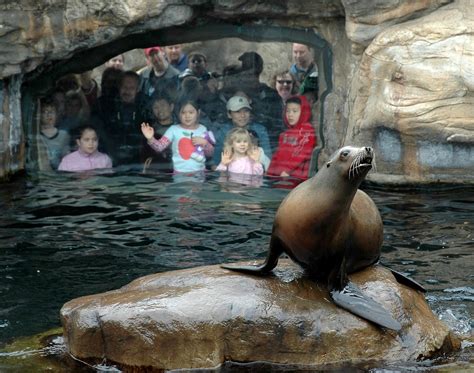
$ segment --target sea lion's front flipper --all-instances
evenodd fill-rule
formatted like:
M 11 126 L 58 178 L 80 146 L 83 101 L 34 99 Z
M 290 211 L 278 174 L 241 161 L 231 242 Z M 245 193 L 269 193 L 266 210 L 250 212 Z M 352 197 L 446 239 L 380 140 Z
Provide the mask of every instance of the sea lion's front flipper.
M 330 290 L 330 294 L 335 304 L 349 311 L 354 314 L 383 327 L 399 331 L 401 328 L 401 324 L 391 316 L 389 312 L 378 303 L 369 297 L 363 294 L 361 290 L 352 282 L 348 282 L 345 287 L 341 290 L 334 289 Z
M 283 252 L 283 244 L 279 238 L 275 236 L 272 236 L 270 242 L 268 254 L 266 259 L 264 263 L 260 265 L 252 266 L 241 266 L 225 265 L 221 265 L 221 268 L 252 274 L 257 275 L 264 275 L 268 274 L 271 270 L 275 268 L 278 262 L 279 257 Z
M 398 282 L 411 288 L 422 292 L 426 292 L 426 289 L 420 284 L 416 281 L 399 272 L 387 267 L 392 273 Z

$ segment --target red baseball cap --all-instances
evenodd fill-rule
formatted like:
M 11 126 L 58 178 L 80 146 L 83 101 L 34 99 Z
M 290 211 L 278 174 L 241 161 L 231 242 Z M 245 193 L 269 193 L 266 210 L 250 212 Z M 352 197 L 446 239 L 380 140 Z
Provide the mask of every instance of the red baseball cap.
M 145 48 L 144 51 L 146 56 L 148 56 L 153 52 L 160 52 L 161 50 L 160 46 L 155 46 L 153 47 Z

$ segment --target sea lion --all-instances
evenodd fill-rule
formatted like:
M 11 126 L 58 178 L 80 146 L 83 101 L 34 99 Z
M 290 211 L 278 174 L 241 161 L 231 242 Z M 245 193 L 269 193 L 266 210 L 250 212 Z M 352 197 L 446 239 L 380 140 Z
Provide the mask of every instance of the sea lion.
M 369 147 L 358 148 L 347 146 L 338 150 L 316 175 L 300 184 L 289 193 L 278 208 L 274 221 L 267 258 L 263 264 L 258 266 L 242 266 L 222 265 L 223 268 L 259 275 L 268 274 L 276 265 L 281 254 L 285 253 L 314 279 L 327 282 L 331 297 L 336 304 L 363 318 L 390 329 L 400 330 L 401 326 L 381 305 L 363 294 L 357 286 L 349 281 L 347 275 L 379 262 L 383 237 L 383 223 L 376 205 L 366 193 L 358 189 L 372 166 L 374 159 L 373 149 Z M 393 270 L 396 279 L 419 290 L 424 290 L 422 286 Z

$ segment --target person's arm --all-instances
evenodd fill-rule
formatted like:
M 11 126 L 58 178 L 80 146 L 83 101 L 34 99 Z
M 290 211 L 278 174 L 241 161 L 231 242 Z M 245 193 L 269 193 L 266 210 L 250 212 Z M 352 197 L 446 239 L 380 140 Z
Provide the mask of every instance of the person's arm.
M 167 136 L 163 136 L 158 140 L 153 137 L 152 139 L 147 141 L 148 144 L 153 150 L 157 152 L 161 152 L 167 148 L 171 143 L 171 140 L 166 137 Z
M 141 124 L 141 131 L 144 136 L 147 140 L 148 145 L 156 152 L 161 152 L 167 148 L 171 143 L 171 139 L 167 136 L 170 136 L 170 132 L 171 128 L 168 129 L 162 137 L 158 141 L 154 136 L 154 128 L 145 122 Z
M 206 132 L 203 137 L 198 136 L 194 136 L 192 137 L 192 141 L 193 145 L 197 146 L 201 146 L 203 148 L 205 156 L 208 158 L 212 157 L 214 153 L 214 147 L 213 143 L 215 143 L 215 141 L 214 137 L 211 132 Z
M 264 169 L 263 170 L 263 165 L 259 162 L 254 162 L 253 165 L 252 170 L 252 174 L 255 175 L 263 175 Z

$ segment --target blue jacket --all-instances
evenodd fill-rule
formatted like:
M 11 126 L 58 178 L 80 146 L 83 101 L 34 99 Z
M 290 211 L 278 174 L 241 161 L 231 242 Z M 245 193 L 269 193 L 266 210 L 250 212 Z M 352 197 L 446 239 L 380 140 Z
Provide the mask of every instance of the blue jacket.
M 235 127 L 232 123 L 225 123 L 217 125 L 213 132 L 216 139 L 216 143 L 214 148 L 213 163 L 217 166 L 220 162 L 221 158 L 221 154 L 223 150 L 224 141 L 227 134 L 231 129 Z M 262 148 L 266 156 L 271 159 L 272 154 L 271 149 L 268 133 L 266 128 L 262 125 L 258 123 L 250 122 L 246 129 L 250 131 L 253 135 L 257 137 L 258 142 L 258 146 Z

